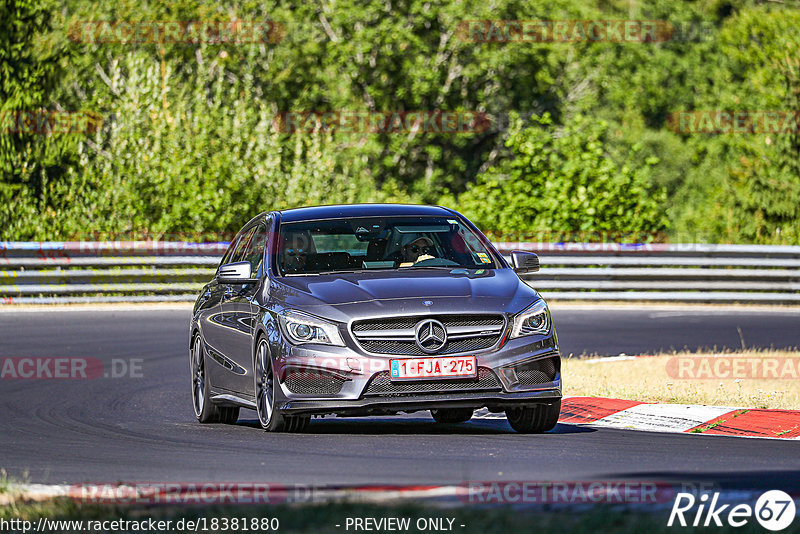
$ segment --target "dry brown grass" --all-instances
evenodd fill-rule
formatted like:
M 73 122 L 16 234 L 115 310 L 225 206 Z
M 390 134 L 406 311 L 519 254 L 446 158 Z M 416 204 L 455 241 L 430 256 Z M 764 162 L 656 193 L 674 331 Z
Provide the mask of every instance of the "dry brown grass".
M 565 396 L 592 396 L 629 399 L 650 402 L 715 405 L 748 408 L 767 408 L 800 409 L 800 377 L 796 376 L 800 362 L 800 352 L 776 351 L 745 351 L 734 353 L 688 353 L 666 354 L 623 360 L 603 361 L 599 358 L 572 358 L 563 360 L 562 367 Z M 734 372 L 732 365 L 740 365 L 739 370 L 766 369 L 771 371 L 760 373 L 762 377 L 735 378 L 753 373 Z M 724 364 L 720 373 L 714 370 L 716 360 L 710 358 L 726 357 L 731 366 Z M 773 368 L 788 377 L 775 380 Z M 683 358 L 708 358 L 705 362 L 687 360 Z M 681 375 L 677 371 L 681 361 L 685 365 Z M 786 365 L 793 366 L 788 373 Z

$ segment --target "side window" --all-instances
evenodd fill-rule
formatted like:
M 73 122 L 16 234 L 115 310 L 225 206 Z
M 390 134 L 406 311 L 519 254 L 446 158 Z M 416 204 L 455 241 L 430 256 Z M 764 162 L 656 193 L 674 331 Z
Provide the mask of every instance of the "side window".
M 259 224 L 256 228 L 254 233 L 245 251 L 242 261 L 249 261 L 251 266 L 251 272 L 255 276 L 260 277 L 263 273 L 264 251 L 267 238 L 267 229 L 263 224 Z
M 369 243 L 368 241 L 361 242 L 352 234 L 332 234 L 312 233 L 312 238 L 314 242 L 314 247 L 317 253 L 338 252 L 346 252 L 353 256 L 365 256 Z
M 239 242 L 243 236 L 243 232 L 240 232 L 232 239 L 225 253 L 220 262 L 219 266 L 225 265 L 232 262 L 231 258 L 236 247 Z
M 236 248 L 229 262 L 232 263 L 244 261 L 246 260 L 245 255 L 249 242 L 252 236 L 255 231 L 255 227 L 254 227 L 246 231 L 242 236 L 237 244 Z

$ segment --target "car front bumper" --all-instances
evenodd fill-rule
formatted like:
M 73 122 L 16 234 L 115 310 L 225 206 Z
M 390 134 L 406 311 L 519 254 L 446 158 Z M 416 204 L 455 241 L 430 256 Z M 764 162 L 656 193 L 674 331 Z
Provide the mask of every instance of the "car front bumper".
M 351 348 L 320 345 L 283 346 L 275 361 L 279 387 L 276 398 L 276 407 L 286 413 L 305 414 L 374 415 L 453 407 L 487 408 L 491 411 L 502 411 L 509 407 L 544 403 L 548 404 L 558 401 L 562 397 L 560 362 L 556 335 L 552 332 L 547 336 L 531 336 L 508 340 L 495 350 L 474 354 L 480 373 L 480 380 L 442 379 L 397 382 L 387 379 L 390 359 L 408 357 L 368 354 Z M 298 393 L 297 381 L 286 380 L 294 376 L 302 376 L 305 385 L 314 390 L 314 378 L 321 380 L 330 379 L 337 386 L 325 393 L 307 391 Z M 509 369 L 528 369 L 544 363 L 548 366 L 547 378 L 528 383 Z
M 487 407 L 490 411 L 497 412 L 517 406 L 529 406 L 533 404 L 550 404 L 561 399 L 561 391 L 557 388 L 513 393 L 495 392 L 464 392 L 440 394 L 421 394 L 393 397 L 372 397 L 353 400 L 300 400 L 286 401 L 278 406 L 284 413 L 299 414 L 321 414 L 334 413 L 345 416 L 392 414 L 400 412 L 411 412 L 423 410 L 450 408 L 477 408 Z

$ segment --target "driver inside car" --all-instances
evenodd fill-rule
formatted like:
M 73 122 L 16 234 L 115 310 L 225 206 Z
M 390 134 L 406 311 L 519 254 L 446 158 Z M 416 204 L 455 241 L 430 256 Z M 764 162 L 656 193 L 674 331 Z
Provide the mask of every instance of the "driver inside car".
M 421 261 L 429 259 L 434 259 L 435 250 L 433 242 L 430 238 L 424 236 L 420 236 L 412 234 L 405 234 L 401 242 L 401 255 L 402 261 L 398 267 L 409 267 Z
M 307 267 L 311 239 L 309 235 L 297 233 L 287 235 L 281 253 L 283 257 L 282 259 L 287 273 L 294 274 L 303 272 Z

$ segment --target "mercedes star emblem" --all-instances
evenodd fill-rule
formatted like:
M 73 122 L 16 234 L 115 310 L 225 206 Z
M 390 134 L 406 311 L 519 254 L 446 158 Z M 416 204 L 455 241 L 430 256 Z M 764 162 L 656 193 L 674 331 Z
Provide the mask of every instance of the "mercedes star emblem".
M 425 319 L 416 324 L 415 331 L 416 344 L 422 351 L 429 354 L 437 352 L 447 343 L 447 334 L 444 325 L 440 322 L 434 319 Z

